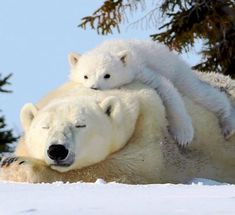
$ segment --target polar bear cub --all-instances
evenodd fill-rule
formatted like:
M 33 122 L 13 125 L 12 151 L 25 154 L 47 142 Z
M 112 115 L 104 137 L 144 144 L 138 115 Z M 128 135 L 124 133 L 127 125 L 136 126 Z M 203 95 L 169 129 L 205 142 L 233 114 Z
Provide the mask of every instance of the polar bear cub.
M 186 110 L 180 94 L 187 96 L 216 114 L 218 118 L 223 134 L 226 139 L 230 137 L 235 131 L 235 111 L 225 93 L 213 87 L 206 83 L 199 80 L 188 65 L 175 54 L 163 45 L 150 41 L 124 40 L 111 40 L 103 43 L 94 49 L 80 56 L 74 53 L 69 54 L 69 59 L 71 67 L 70 77 L 72 81 L 78 82 L 89 88 L 96 89 L 107 89 L 116 88 L 129 83 L 135 80 L 138 80 L 154 88 L 159 94 L 165 106 L 169 124 L 169 131 L 175 139 L 180 145 L 186 145 L 192 141 L 194 134 L 194 130 L 192 124 L 191 119 Z

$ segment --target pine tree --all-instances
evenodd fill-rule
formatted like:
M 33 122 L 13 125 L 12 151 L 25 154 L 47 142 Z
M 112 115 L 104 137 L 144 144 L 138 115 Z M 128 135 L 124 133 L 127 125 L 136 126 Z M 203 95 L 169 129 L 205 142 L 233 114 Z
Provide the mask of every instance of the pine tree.
M 196 39 L 201 39 L 203 42 L 203 47 L 201 51 L 203 57 L 202 62 L 192 68 L 202 71 L 211 71 L 223 73 L 235 77 L 235 48 L 235 0 L 163 0 L 161 1 L 155 1 L 156 7 L 142 17 L 146 18 L 150 22 L 157 22 L 156 15 L 155 17 L 156 11 L 161 14 L 163 18 L 162 20 L 167 20 L 159 27 L 160 33 L 151 35 L 151 39 L 162 42 L 172 49 L 179 51 L 177 52 L 188 51 L 194 46 Z M 137 10 L 144 0 L 105 0 L 102 6 L 95 11 L 91 16 L 83 17 L 80 27 L 84 28 L 88 25 L 99 33 L 104 35 L 112 33 L 115 28 L 120 32 L 120 25 L 125 19 L 128 10 L 132 12 Z M 144 14 L 143 7 L 142 10 Z
M 17 139 L 18 138 L 14 137 L 12 129 L 7 129 L 6 126 L 5 118 L 2 114 L 0 117 L 0 152 L 9 150 L 8 149 L 7 144 L 11 143 L 16 141 Z M 11 91 L 4 89 L 5 84 L 6 85 L 10 85 L 9 80 L 11 76 L 11 74 L 7 76 L 2 78 L 0 74 L 0 92 L 3 93 L 10 93 Z

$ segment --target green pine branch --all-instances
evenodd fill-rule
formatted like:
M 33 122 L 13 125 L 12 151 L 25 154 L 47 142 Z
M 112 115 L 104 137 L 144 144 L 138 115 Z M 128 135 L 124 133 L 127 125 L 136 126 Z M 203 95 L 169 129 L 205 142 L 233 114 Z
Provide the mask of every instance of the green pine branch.
M 4 85 L 10 85 L 9 79 L 11 78 L 12 74 L 10 74 L 5 77 L 1 78 L 1 73 L 0 76 L 0 92 L 7 93 L 11 93 L 12 91 L 4 89 L 4 87 L 3 89 Z
M 234 0 L 165 0 L 161 1 L 161 5 L 158 8 L 159 1 L 156 0 L 152 13 L 145 12 L 147 13 L 143 17 L 149 21 L 149 22 L 144 22 L 147 26 L 150 21 L 157 24 L 158 20 L 153 14 L 158 10 L 166 22 L 159 26 L 160 33 L 155 33 L 150 35 L 152 39 L 163 43 L 169 47 L 178 51 L 179 52 L 188 51 L 194 46 L 196 39 L 200 39 L 204 42 L 201 52 L 203 57 L 202 62 L 194 66 L 194 68 L 203 71 L 212 71 L 232 75 L 230 76 L 235 77 L 235 70 L 233 69 L 235 65 L 235 4 Z M 102 6 L 95 11 L 91 16 L 84 17 L 79 27 L 85 28 L 88 26 L 97 31 L 98 34 L 111 34 L 115 28 L 120 32 L 120 24 L 123 22 L 127 12 L 133 12 L 137 11 L 139 4 L 143 4 L 144 0 L 105 0 Z M 143 19 L 139 19 L 140 23 Z

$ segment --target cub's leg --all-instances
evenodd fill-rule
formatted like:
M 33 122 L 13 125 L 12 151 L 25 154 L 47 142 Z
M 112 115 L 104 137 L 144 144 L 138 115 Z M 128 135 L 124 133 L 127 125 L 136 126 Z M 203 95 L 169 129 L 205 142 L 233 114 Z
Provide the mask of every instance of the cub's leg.
M 144 68 L 142 73 L 137 76 L 137 79 L 143 82 L 149 86 L 155 89 L 161 98 L 165 107 L 166 113 L 169 125 L 169 131 L 173 137 L 179 145 L 184 146 L 192 142 L 194 134 L 194 130 L 192 124 L 191 119 L 185 107 L 184 103 L 180 94 L 178 91 L 169 80 L 159 74 L 157 74 L 150 69 Z
M 225 138 L 227 139 L 234 134 L 235 130 L 235 110 L 224 91 L 223 93 L 217 88 L 212 86 L 207 83 L 200 80 L 194 75 L 195 74 L 190 73 L 189 74 L 185 74 L 184 79 L 182 78 L 178 80 L 176 80 L 175 85 L 180 92 L 185 95 L 192 99 L 196 102 L 207 108 L 209 110 L 215 113 L 219 120 L 220 125 L 222 129 L 222 132 Z

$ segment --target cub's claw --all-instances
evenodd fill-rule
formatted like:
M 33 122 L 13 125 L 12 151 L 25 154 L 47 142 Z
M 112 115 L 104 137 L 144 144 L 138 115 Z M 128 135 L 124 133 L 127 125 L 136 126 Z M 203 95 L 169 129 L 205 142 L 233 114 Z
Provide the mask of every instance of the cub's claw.
M 176 142 L 180 147 L 187 147 L 190 143 L 191 145 L 192 139 L 193 141 L 194 132 L 193 128 L 190 126 L 184 128 L 182 127 L 176 127 L 178 128 L 169 127 L 168 130 L 171 135 Z

